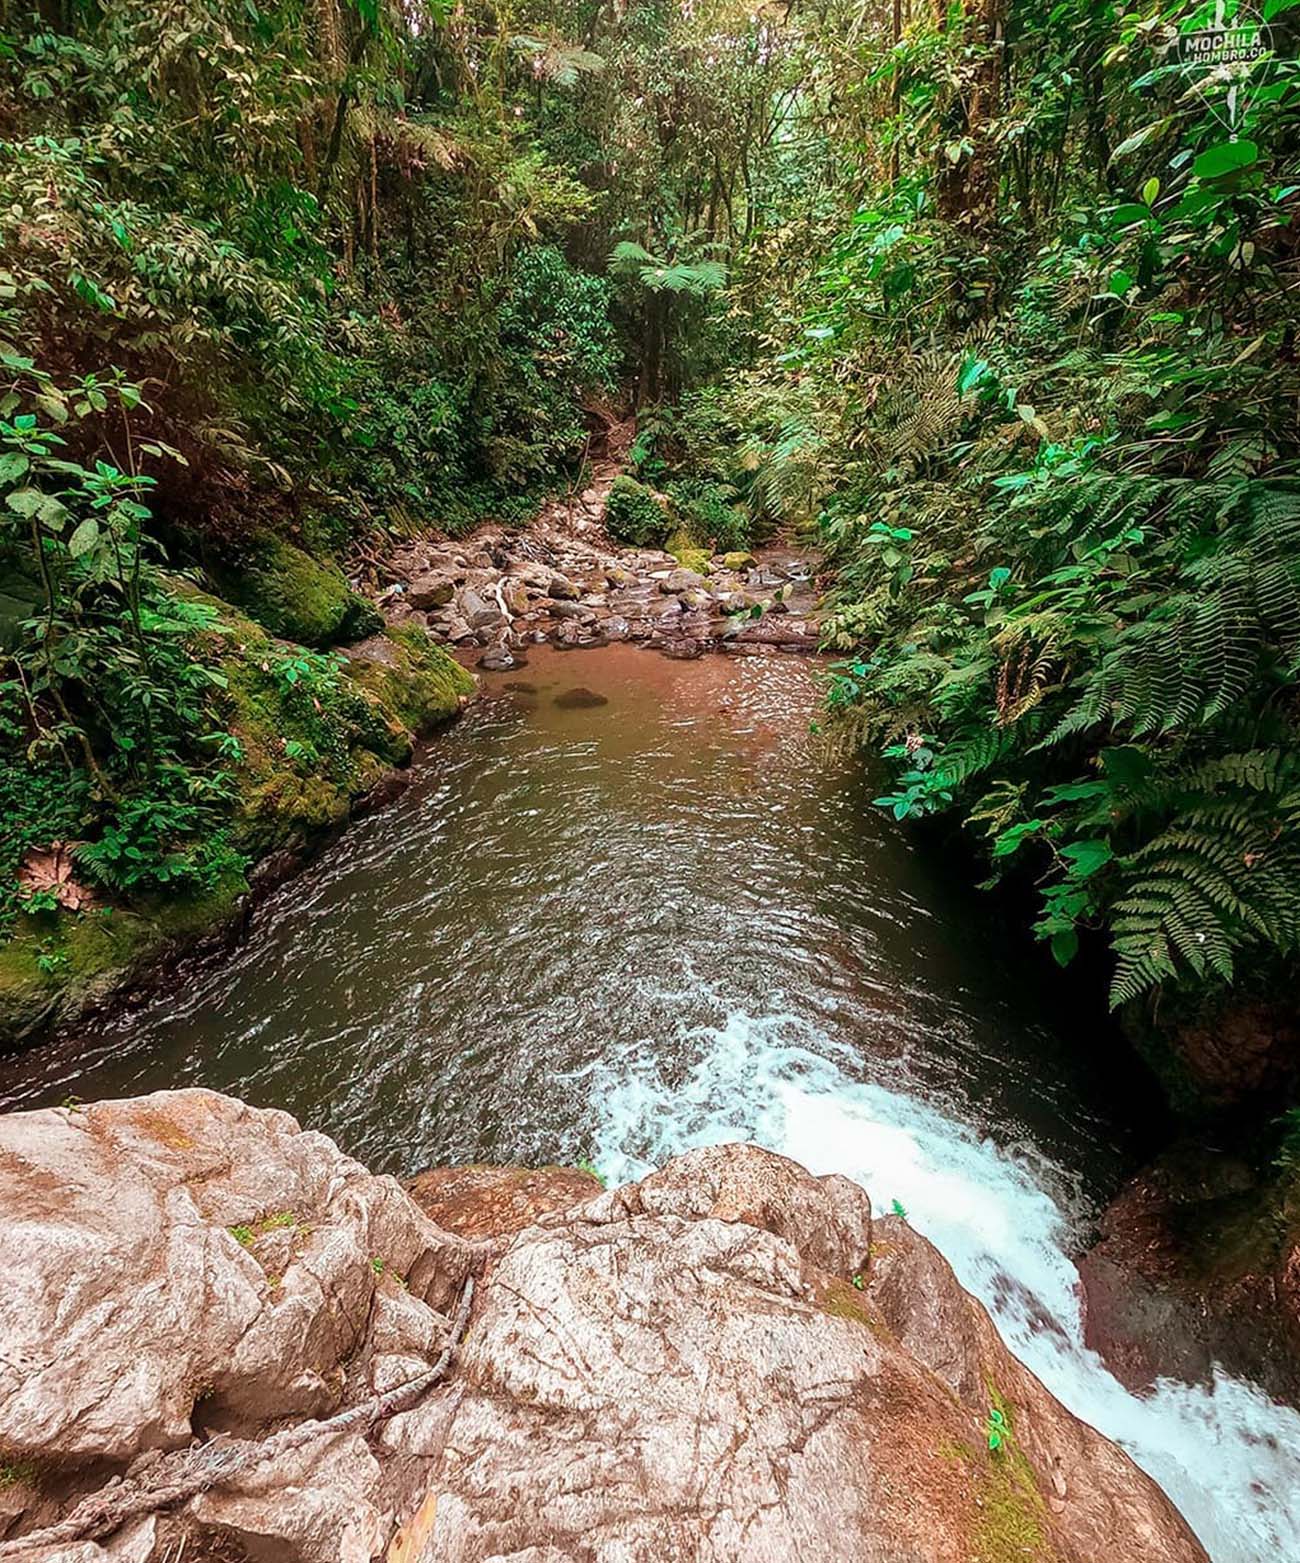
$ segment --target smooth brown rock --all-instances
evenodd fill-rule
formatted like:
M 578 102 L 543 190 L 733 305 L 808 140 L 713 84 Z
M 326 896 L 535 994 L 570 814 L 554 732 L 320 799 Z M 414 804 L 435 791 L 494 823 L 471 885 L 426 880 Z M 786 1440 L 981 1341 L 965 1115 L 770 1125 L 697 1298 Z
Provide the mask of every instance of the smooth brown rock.
M 444 606 L 452 601 L 456 591 L 456 577 L 449 573 L 432 573 L 412 579 L 406 593 L 406 600 L 413 609 L 426 610 Z

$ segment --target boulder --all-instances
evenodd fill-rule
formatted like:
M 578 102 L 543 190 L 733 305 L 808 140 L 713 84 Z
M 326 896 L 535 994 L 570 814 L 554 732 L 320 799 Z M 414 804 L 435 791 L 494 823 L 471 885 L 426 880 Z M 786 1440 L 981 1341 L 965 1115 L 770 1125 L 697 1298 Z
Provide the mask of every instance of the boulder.
M 693 570 L 679 568 L 668 573 L 660 582 L 660 590 L 667 594 L 678 594 L 693 589 L 702 589 L 705 585 L 704 577 Z
M 302 1131 L 285 1112 L 259 1110 L 209 1091 L 186 1090 L 82 1107 L 0 1117 L 0 1262 L 9 1278 L 0 1295 L 0 1421 L 7 1458 L 16 1461 L 126 1461 L 145 1450 L 175 1448 L 189 1441 L 196 1424 L 255 1426 L 276 1417 L 326 1414 L 340 1405 L 349 1373 L 362 1372 L 375 1296 L 386 1276 L 400 1277 L 419 1306 L 421 1333 L 385 1349 L 418 1350 L 467 1272 L 469 1248 L 433 1227 L 391 1178 L 375 1178 L 321 1135 Z
M 742 550 L 736 550 L 724 554 L 721 559 L 722 568 L 731 571 L 741 571 L 755 567 L 757 561 L 752 553 Z
M 450 603 L 455 595 L 457 582 L 451 573 L 431 572 L 413 579 L 407 588 L 406 600 L 412 608 L 426 610 L 442 607 Z
M 962 1290 L 938 1253 L 896 1219 L 873 1225 L 866 1193 L 843 1177 L 816 1178 L 788 1160 L 746 1145 L 692 1151 L 636 1185 L 545 1214 L 514 1236 L 494 1266 L 460 1363 L 456 1400 L 394 1418 L 381 1439 L 387 1451 L 430 1459 L 428 1491 L 438 1493 L 420 1559 L 658 1559 L 837 1560 L 854 1556 L 903 1563 L 955 1563 L 1018 1557 L 1085 1563 L 1109 1556 L 1161 1563 L 1205 1557 L 1172 1507 L 1121 1451 L 1065 1412 L 1005 1350 L 984 1310 Z M 984 1433 L 993 1395 L 1012 1429 L 1004 1452 L 989 1451 Z
M 815 1177 L 790 1160 L 745 1144 L 696 1149 L 630 1186 L 602 1193 L 584 1172 L 470 1168 L 421 1175 L 411 1187 L 438 1225 L 391 1178 L 376 1177 L 291 1118 L 203 1090 L 0 1118 L 0 1420 L 8 1452 L 60 1474 L 60 1488 L 8 1504 L 9 1535 L 57 1518 L 67 1492 L 91 1489 L 143 1449 L 175 1447 L 220 1429 L 251 1437 L 408 1382 L 438 1357 L 466 1274 L 479 1275 L 473 1314 L 449 1378 L 369 1434 L 340 1429 L 113 1537 L 30 1550 L 26 1563 L 160 1563 L 178 1556 L 300 1563 L 453 1563 L 708 1559 L 984 1563 L 1016 1558 L 1088 1563 L 1102 1557 L 1196 1563 L 1205 1556 L 1169 1502 L 1118 1448 L 1070 1415 L 1003 1347 L 991 1322 L 934 1249 L 896 1217 L 874 1222 L 866 1192 L 842 1176 Z M 991 1452 L 985 1432 L 991 1405 L 1004 1416 L 1005 1445 Z
M 558 574 L 554 574 L 548 579 L 547 588 L 549 596 L 555 599 L 576 600 L 580 594 L 579 588 L 565 576 Z

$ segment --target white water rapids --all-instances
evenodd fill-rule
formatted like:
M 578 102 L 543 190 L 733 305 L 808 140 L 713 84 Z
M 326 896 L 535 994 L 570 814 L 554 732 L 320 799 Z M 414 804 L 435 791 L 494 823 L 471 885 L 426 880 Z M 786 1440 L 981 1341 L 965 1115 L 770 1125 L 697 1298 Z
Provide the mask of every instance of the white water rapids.
M 899 1202 L 913 1226 L 940 1247 L 964 1285 L 990 1309 L 1008 1346 L 1070 1410 L 1123 1446 L 1172 1498 L 1217 1563 L 1300 1559 L 1300 1413 L 1274 1403 L 1255 1387 L 1217 1372 L 1210 1387 L 1163 1381 L 1145 1398 L 1128 1392 L 1084 1344 L 1078 1276 L 1069 1256 L 1071 1216 L 1049 1190 L 1053 1169 L 999 1149 L 942 1112 L 902 1092 L 854 1079 L 837 1045 L 793 1015 L 752 1016 L 737 1010 L 721 1025 L 696 1030 L 697 1061 L 684 1079 L 665 1080 L 650 1044 L 620 1050 L 581 1074 L 597 1116 L 596 1163 L 611 1183 L 637 1178 L 671 1155 L 701 1144 L 746 1139 L 784 1153 L 818 1173 L 841 1172 L 865 1185 L 879 1211 Z

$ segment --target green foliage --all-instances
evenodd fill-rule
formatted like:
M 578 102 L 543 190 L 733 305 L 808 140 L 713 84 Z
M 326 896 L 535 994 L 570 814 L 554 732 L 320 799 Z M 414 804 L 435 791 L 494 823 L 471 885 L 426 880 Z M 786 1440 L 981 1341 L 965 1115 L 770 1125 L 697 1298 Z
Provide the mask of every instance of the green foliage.
M 813 505 L 839 580 L 828 639 L 841 651 L 830 699 L 843 724 L 883 751 L 894 777 L 878 801 L 901 820 L 939 813 L 965 821 L 987 851 L 994 881 L 1013 872 L 1038 886 L 1036 931 L 1063 965 L 1095 931 L 1113 950 L 1112 1003 L 1121 1005 L 1170 983 L 1199 992 L 1236 981 L 1245 960 L 1291 971 L 1300 949 L 1295 690 L 1300 664 L 1300 448 L 1285 409 L 1300 390 L 1283 282 L 1292 216 L 1284 168 L 1300 105 L 1300 69 L 1281 60 L 1189 85 L 1164 51 L 1174 30 L 1194 25 L 1193 7 L 1168 7 L 1157 25 L 1067 6 L 1046 20 L 1010 5 L 997 13 L 1016 43 L 987 121 L 947 67 L 972 40 L 947 24 L 915 24 L 897 44 L 865 43 L 894 116 L 888 163 L 803 274 L 800 327 L 779 333 L 754 378 L 790 409 L 749 439 L 755 509 L 788 516 Z
M 666 491 L 691 536 L 706 540 L 713 552 L 728 552 L 746 549 L 750 540 L 750 518 L 747 511 L 737 504 L 736 490 L 729 485 L 705 479 L 679 479 L 668 484 Z
M 648 487 L 625 475 L 620 475 L 612 484 L 607 503 L 605 523 L 611 537 L 630 546 L 661 548 L 666 543 L 672 524 L 668 509 Z

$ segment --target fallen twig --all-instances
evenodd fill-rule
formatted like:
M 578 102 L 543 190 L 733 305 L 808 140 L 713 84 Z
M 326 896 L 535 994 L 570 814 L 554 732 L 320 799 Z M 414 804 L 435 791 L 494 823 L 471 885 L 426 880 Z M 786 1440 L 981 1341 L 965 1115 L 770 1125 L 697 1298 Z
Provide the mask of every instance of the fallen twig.
M 0 1559 L 16 1558 L 36 1548 L 107 1535 L 132 1519 L 175 1506 L 318 1439 L 356 1431 L 368 1432 L 379 1423 L 413 1406 L 447 1373 L 467 1322 L 473 1296 L 473 1277 L 467 1278 L 445 1347 L 437 1362 L 423 1374 L 331 1418 L 305 1422 L 259 1441 L 218 1438 L 196 1448 L 165 1453 L 151 1452 L 138 1458 L 124 1475 L 82 1500 L 64 1520 L 28 1535 L 0 1543 Z

